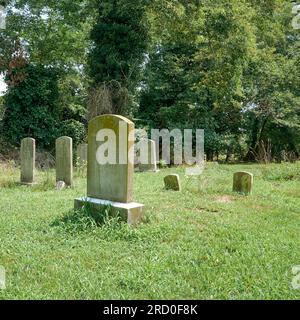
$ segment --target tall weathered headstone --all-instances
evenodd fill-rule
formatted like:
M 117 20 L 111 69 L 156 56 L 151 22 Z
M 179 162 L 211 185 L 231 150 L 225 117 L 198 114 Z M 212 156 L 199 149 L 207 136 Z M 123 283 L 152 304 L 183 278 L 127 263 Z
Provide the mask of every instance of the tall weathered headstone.
M 87 163 L 88 144 L 84 143 L 77 145 L 77 157 L 79 164 L 82 164 Z
M 68 137 L 61 137 L 56 140 L 56 181 L 63 181 L 68 186 L 72 186 L 73 182 L 73 157 L 72 142 L 72 138 Z
M 141 153 L 145 152 L 145 157 L 141 154 L 139 166 L 139 170 L 142 172 L 156 172 L 158 171 L 157 167 L 156 154 L 156 145 L 155 141 L 148 139 L 143 139 L 140 143 L 141 145 L 145 145 L 145 147 L 140 149 Z
M 83 198 L 75 199 L 75 209 L 81 208 L 88 203 L 91 208 L 101 209 L 110 206 L 113 212 L 117 212 L 130 224 L 136 224 L 142 221 L 144 205 L 133 202 L 133 184 L 134 162 L 134 123 L 124 117 L 115 115 L 104 115 L 95 118 L 89 122 L 88 137 L 88 157 L 87 180 L 87 198 Z
M 253 185 L 253 174 L 252 174 L 248 172 L 237 172 L 234 174 L 233 183 L 233 191 L 247 195 L 251 194 L 252 193 Z
M 35 139 L 31 138 L 26 138 L 21 141 L 21 150 L 20 154 L 21 164 L 21 184 L 30 185 L 34 183 L 35 160 L 36 147 L 35 144 Z

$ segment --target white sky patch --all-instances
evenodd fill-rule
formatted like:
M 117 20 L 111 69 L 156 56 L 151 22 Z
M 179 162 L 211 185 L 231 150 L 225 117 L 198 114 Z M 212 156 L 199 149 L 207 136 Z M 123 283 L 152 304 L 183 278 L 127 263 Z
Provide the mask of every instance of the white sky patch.
M 4 94 L 6 91 L 6 85 L 3 79 L 4 78 L 0 76 L 0 96 L 4 95 Z

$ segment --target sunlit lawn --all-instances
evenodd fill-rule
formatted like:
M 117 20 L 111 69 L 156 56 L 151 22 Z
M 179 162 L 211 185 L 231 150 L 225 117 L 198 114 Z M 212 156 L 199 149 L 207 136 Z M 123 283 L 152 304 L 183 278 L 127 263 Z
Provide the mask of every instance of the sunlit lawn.
M 164 169 L 157 173 L 135 173 L 135 200 L 146 205 L 148 222 L 135 229 L 110 219 L 101 227 L 82 212 L 77 214 L 72 211 L 74 197 L 85 195 L 86 183 L 85 178 L 75 175 L 75 188 L 57 192 L 54 187 L 54 172 L 38 172 L 39 184 L 32 188 L 18 186 L 19 171 L 15 169 L 0 167 L 0 265 L 6 269 L 7 277 L 6 290 L 0 290 L 0 299 L 295 299 L 300 299 L 300 291 L 292 288 L 292 267 L 300 264 L 300 163 L 292 165 L 209 165 L 199 180 L 185 177 L 183 168 Z M 240 169 L 252 172 L 255 176 L 253 196 L 246 197 L 232 193 L 232 174 Z M 182 181 L 183 192 L 164 191 L 162 178 L 169 173 L 179 173 Z

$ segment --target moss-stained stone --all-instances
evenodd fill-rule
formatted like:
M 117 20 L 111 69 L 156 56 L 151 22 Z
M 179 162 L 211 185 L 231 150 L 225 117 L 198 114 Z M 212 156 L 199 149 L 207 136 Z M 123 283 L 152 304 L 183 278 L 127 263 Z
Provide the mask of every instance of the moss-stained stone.
M 239 193 L 247 195 L 249 195 L 252 193 L 253 185 L 253 179 L 254 181 L 253 174 L 252 174 L 248 172 L 237 172 L 234 174 L 233 183 L 233 191 Z
M 125 221 L 131 225 L 135 225 L 143 221 L 144 205 L 132 202 L 133 196 L 134 151 L 134 123 L 124 117 L 116 115 L 104 115 L 95 118 L 89 122 L 88 137 L 88 158 L 87 181 L 87 198 L 81 198 L 75 199 L 74 205 L 75 209 L 80 209 L 85 206 L 88 206 L 94 210 L 102 210 L 108 206 L 113 208 L 113 212 L 118 212 Z
M 169 175 L 164 178 L 165 187 L 167 190 L 180 191 L 181 191 L 180 179 L 178 174 L 171 174 L 173 175 Z
M 36 152 L 35 139 L 31 138 L 26 138 L 21 141 L 20 160 L 21 158 L 21 183 L 24 184 L 29 185 L 34 183 L 35 160 Z
M 72 186 L 73 184 L 73 161 L 72 138 L 68 137 L 61 137 L 56 140 L 56 180 L 57 182 L 62 181 L 68 186 Z
M 114 216 L 119 215 L 122 220 L 127 222 L 130 225 L 135 226 L 142 222 L 144 218 L 144 206 L 138 203 L 130 202 L 132 203 L 125 203 L 113 202 L 111 201 L 92 198 L 80 198 L 75 200 L 75 207 L 74 205 L 75 210 L 80 210 L 85 207 L 96 212 L 104 209 L 109 208 L 109 215 Z
M 129 157 L 134 158 L 134 123 L 124 117 L 115 115 L 104 115 L 95 118 L 89 122 L 88 137 L 88 167 L 87 174 L 88 178 L 87 183 L 87 193 L 88 197 L 119 202 L 128 203 L 133 200 L 133 180 L 134 166 L 133 161 L 129 162 Z M 98 141 L 97 135 L 100 130 L 110 130 L 114 133 L 116 138 L 115 141 L 116 149 L 114 153 L 116 164 L 99 164 L 99 152 L 97 161 L 97 152 L 99 151 L 99 147 L 107 141 Z M 122 126 L 121 132 L 119 131 Z

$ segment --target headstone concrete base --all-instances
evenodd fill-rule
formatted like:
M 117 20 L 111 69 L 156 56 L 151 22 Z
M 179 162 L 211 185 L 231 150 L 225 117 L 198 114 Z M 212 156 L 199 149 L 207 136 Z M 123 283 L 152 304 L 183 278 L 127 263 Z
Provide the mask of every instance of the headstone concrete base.
M 24 182 L 20 182 L 20 185 L 24 186 L 33 187 L 31 186 L 35 186 L 39 183 L 35 182 L 29 183 Z
M 74 206 L 75 210 L 81 209 L 88 204 L 92 209 L 99 210 L 103 209 L 109 206 L 113 209 L 112 214 L 117 213 L 121 215 L 122 220 L 126 221 L 130 225 L 134 226 L 139 224 L 139 223 L 143 222 L 144 214 L 144 205 L 137 203 L 132 202 L 130 203 L 123 203 L 115 202 L 93 198 L 88 197 L 88 198 L 83 197 L 81 198 L 77 198 L 74 202 Z

